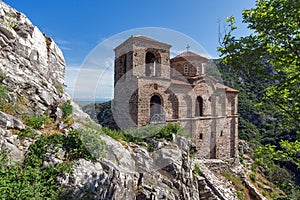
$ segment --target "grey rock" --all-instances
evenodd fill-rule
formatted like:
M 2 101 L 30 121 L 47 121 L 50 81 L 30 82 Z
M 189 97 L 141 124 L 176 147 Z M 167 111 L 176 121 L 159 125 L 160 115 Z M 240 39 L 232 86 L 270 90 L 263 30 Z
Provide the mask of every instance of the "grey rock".
M 65 61 L 62 53 L 53 40 L 44 35 L 40 30 L 31 23 L 25 15 L 16 11 L 0 0 L 0 22 L 0 41 L 1 45 L 0 64 L 0 70 L 6 74 L 6 78 L 3 83 L 15 92 L 10 92 L 9 96 L 16 96 L 16 91 L 18 96 L 30 101 L 30 105 L 23 108 L 23 113 L 30 113 L 40 115 L 46 113 L 51 105 L 56 102 L 61 103 L 65 101 L 69 98 L 66 94 L 58 92 L 57 87 L 63 87 L 65 71 Z
M 16 146 L 8 142 L 4 142 L 6 143 L 3 143 L 1 147 L 1 151 L 3 151 L 7 150 L 9 152 L 9 156 L 12 162 L 23 162 L 24 158 L 25 158 L 23 152 L 19 150 Z
M 9 128 L 22 130 L 25 129 L 25 125 L 18 119 L 10 115 L 0 111 L 0 126 L 3 128 Z
M 249 154 L 250 153 L 250 149 L 247 142 L 243 140 L 239 140 L 238 147 L 240 155 L 241 154 Z
M 101 136 L 101 139 L 105 142 L 107 155 L 106 158 L 119 166 L 121 166 L 121 170 L 126 172 L 127 171 L 134 171 L 135 169 L 135 164 L 134 159 L 133 159 L 129 150 L 124 148 L 121 143 L 120 143 L 113 139 L 107 136 Z

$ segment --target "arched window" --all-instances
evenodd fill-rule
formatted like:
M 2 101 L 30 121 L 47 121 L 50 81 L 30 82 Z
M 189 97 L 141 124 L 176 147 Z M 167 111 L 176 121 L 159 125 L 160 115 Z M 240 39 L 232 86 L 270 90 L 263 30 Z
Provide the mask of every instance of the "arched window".
M 151 120 L 154 115 L 158 115 L 162 114 L 162 101 L 160 97 L 161 96 L 155 95 L 151 97 L 150 102 L 150 118 Z
M 195 110 L 196 108 L 195 112 L 195 116 L 203 116 L 203 98 L 200 96 L 198 96 L 196 100 L 196 103 Z
M 152 76 L 154 76 L 159 77 L 161 74 L 161 67 L 160 62 L 161 64 L 161 58 L 159 52 L 155 49 L 150 49 L 146 54 L 146 62 L 145 75 L 149 77 Z
M 146 55 L 146 68 L 145 73 L 147 77 L 148 75 L 148 77 L 152 75 L 152 71 L 153 65 L 155 61 L 155 55 L 153 53 L 149 52 L 147 52 Z

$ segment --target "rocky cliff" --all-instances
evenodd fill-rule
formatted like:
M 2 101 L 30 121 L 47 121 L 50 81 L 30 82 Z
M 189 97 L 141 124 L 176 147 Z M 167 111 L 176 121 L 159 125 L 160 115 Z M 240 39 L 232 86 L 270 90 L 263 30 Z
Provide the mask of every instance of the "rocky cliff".
M 220 178 L 208 168 L 215 166 L 217 172 L 223 171 L 227 173 L 238 175 L 239 171 L 235 172 L 230 169 L 228 163 L 221 161 L 217 162 L 193 160 L 190 151 L 191 143 L 184 137 L 173 134 L 173 138 L 169 141 L 161 139 L 152 141 L 153 150 L 137 144 L 114 139 L 106 135 L 100 126 L 92 122 L 88 116 L 79 109 L 63 91 L 64 83 L 65 63 L 62 53 L 53 40 L 44 34 L 28 20 L 26 16 L 0 1 L 0 135 L 1 159 L 7 151 L 9 156 L 9 164 L 1 165 L 2 180 L 8 180 L 19 184 L 7 186 L 8 182 L 0 181 L 0 188 L 14 187 L 9 189 L 0 189 L 0 198 L 7 198 L 13 191 L 16 198 L 22 199 L 22 197 L 37 199 L 43 198 L 90 199 L 137 199 L 141 200 L 148 199 L 191 199 L 195 200 L 214 199 L 238 199 L 238 192 L 228 180 Z M 11 178 L 8 172 L 13 169 L 10 165 L 18 165 L 21 170 L 17 172 L 22 174 L 22 170 L 35 170 L 28 179 L 20 177 L 25 184 L 19 189 L 15 187 L 20 185 L 20 181 L 15 173 Z M 253 199 L 264 199 L 258 193 Z M 40 174 L 41 171 L 43 179 L 33 177 Z M 26 177 L 28 173 L 21 175 Z M 7 169 L 7 173 L 3 173 Z
M 6 77 L 3 81 L 4 84 L 11 89 L 8 101 L 12 102 L 23 101 L 24 108 L 25 112 L 39 115 L 49 111 L 49 106 L 65 101 L 67 97 L 62 91 L 64 82 L 65 64 L 64 58 L 61 51 L 52 39 L 48 37 L 29 21 L 24 14 L 18 12 L 4 3 L 0 1 L 0 31 L 1 35 L 0 40 L 0 67 L 1 71 Z

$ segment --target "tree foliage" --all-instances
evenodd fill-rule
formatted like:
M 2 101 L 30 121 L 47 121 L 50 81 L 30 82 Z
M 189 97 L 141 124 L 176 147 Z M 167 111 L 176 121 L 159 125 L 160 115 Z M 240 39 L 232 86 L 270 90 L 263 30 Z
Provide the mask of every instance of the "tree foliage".
M 292 0 L 257 0 L 254 8 L 243 11 L 243 22 L 248 24 L 248 26 L 253 32 L 248 36 L 237 38 L 233 35 L 233 31 L 237 28 L 233 16 L 227 19 L 230 30 L 224 37 L 222 44 L 219 50 L 224 58 L 223 61 L 227 64 L 234 66 L 236 70 L 243 73 L 251 80 L 256 82 L 257 90 L 261 92 L 268 101 L 272 102 L 272 104 L 282 112 L 289 122 L 299 125 L 300 119 L 300 27 L 300 5 L 298 1 Z M 269 80 L 267 84 L 262 80 Z
M 268 108 L 271 111 L 269 120 L 274 121 L 272 128 L 274 132 L 274 140 L 268 135 L 269 141 L 260 141 L 267 146 L 259 147 L 255 153 L 256 162 L 261 165 L 267 168 L 267 173 L 270 179 L 276 182 L 284 182 L 280 179 L 290 180 L 287 176 L 283 176 L 284 173 L 278 173 L 280 168 L 278 164 L 282 166 L 296 166 L 300 167 L 300 144 L 298 140 L 300 133 L 299 129 L 300 125 L 300 5 L 299 1 L 293 0 L 256 0 L 255 7 L 242 11 L 243 20 L 251 31 L 249 35 L 238 38 L 233 34 L 236 28 L 234 16 L 226 19 L 229 30 L 226 31 L 218 51 L 221 53 L 223 63 L 232 66 L 237 74 L 251 82 L 259 101 L 256 107 L 251 112 L 256 113 L 258 108 L 265 113 Z M 291 191 L 289 184 L 284 183 L 281 187 L 287 192 Z M 242 126 L 248 126 L 247 118 L 243 117 Z M 241 105 L 248 110 L 247 105 Z M 271 132 L 259 133 L 265 135 Z M 250 101 L 253 97 L 248 97 Z M 295 133 L 299 136 L 294 137 Z M 265 123 L 261 120 L 261 124 Z M 265 130 L 269 130 L 267 126 Z M 252 127 L 252 131 L 256 131 Z M 249 121 L 253 122 L 250 118 Z

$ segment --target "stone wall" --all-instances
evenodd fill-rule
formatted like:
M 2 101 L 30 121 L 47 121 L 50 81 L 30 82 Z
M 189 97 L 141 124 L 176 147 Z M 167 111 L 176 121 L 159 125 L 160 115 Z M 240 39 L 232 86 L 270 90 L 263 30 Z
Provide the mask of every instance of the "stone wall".
M 165 115 L 166 122 L 180 123 L 185 129 L 192 139 L 196 146 L 197 153 L 197 157 L 208 158 L 227 158 L 236 156 L 237 148 L 237 91 L 227 87 L 219 83 L 211 77 L 204 75 L 205 71 L 204 66 L 209 60 L 189 51 L 181 54 L 170 60 L 170 45 L 165 44 L 143 36 L 133 36 L 120 45 L 115 50 L 116 57 L 115 64 L 115 82 L 120 82 L 115 84 L 121 87 L 115 87 L 115 98 L 114 100 L 122 111 L 116 117 L 124 121 L 121 123 L 129 125 L 132 121 L 135 126 L 143 126 L 149 124 L 151 117 L 151 98 L 155 96 L 159 99 L 161 108 L 157 112 Z M 188 73 L 183 72 L 186 64 L 188 67 Z M 127 123 L 126 119 L 129 116 L 131 122 Z M 159 71 L 154 73 L 154 68 Z M 125 106 L 129 101 L 129 106 Z M 175 69 L 175 73 L 171 69 Z

